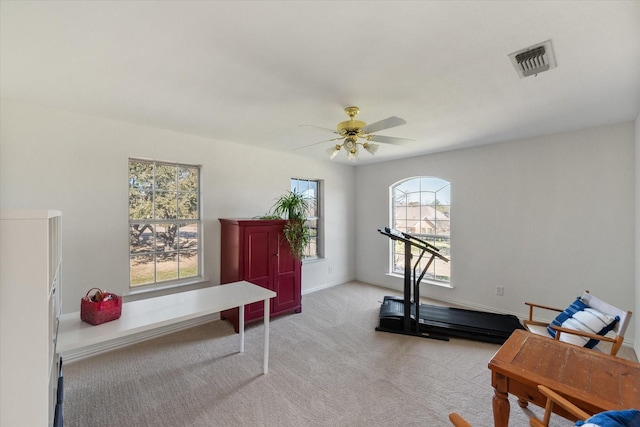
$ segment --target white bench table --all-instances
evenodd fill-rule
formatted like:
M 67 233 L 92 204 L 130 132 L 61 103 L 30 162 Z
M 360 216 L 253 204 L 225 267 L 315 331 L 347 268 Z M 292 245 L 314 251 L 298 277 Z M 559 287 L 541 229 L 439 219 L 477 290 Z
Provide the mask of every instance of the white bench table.
M 56 351 L 61 354 L 65 352 L 77 350 L 93 345 L 151 330 L 157 328 L 208 315 L 239 306 L 239 320 L 240 352 L 244 352 L 244 305 L 264 300 L 264 348 L 263 373 L 268 374 L 269 338 L 269 299 L 277 296 L 275 292 L 245 281 L 227 284 L 124 303 L 120 319 L 93 326 L 80 320 L 80 312 L 68 313 L 60 316 Z

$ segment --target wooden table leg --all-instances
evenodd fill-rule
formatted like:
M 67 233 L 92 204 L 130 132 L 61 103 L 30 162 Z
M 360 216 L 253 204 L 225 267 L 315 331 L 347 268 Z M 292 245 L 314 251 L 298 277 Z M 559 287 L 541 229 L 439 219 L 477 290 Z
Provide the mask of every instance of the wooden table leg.
M 494 427 L 508 427 L 508 424 L 510 412 L 510 406 L 508 398 L 508 379 L 502 375 L 498 374 L 494 374 L 493 380 L 494 388 L 494 394 L 492 401 L 494 420 Z

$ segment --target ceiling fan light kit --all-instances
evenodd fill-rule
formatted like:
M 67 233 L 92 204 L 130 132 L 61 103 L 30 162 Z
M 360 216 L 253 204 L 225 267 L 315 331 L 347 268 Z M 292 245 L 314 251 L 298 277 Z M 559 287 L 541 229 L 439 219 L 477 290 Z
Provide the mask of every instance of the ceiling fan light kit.
M 375 132 L 407 123 L 403 119 L 393 116 L 383 120 L 367 125 L 367 123 L 355 119 L 359 112 L 359 107 L 351 106 L 344 109 L 350 119 L 337 124 L 337 130 L 332 132 L 340 136 L 332 139 L 328 141 L 337 141 L 342 140 L 342 143 L 338 143 L 326 150 L 330 159 L 335 158 L 343 147 L 347 151 L 347 159 L 354 162 L 358 160 L 360 146 L 373 155 L 378 151 L 379 145 L 370 141 L 392 144 L 400 144 L 403 142 L 412 141 L 408 139 L 374 135 Z
M 358 159 L 358 153 L 357 148 L 356 150 L 348 152 L 347 157 L 349 161 L 356 162 Z
M 329 155 L 329 158 L 332 159 L 338 154 L 341 148 L 341 145 L 335 145 L 335 146 L 330 148 L 326 150 Z
M 362 144 L 364 149 L 366 150 L 373 155 L 376 153 L 380 145 L 367 142 L 363 144 Z

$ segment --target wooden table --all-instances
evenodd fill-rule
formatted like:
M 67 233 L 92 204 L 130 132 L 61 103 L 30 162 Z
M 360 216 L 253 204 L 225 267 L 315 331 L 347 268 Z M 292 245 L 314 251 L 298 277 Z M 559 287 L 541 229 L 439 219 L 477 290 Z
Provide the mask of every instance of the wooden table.
M 124 303 L 122 309 L 122 314 L 119 319 L 94 326 L 81 321 L 79 312 L 62 315 L 60 319 L 56 351 L 61 354 L 65 352 L 81 349 L 91 345 L 113 340 L 215 313 L 231 308 L 239 307 L 240 319 L 240 352 L 244 352 L 244 305 L 260 301 L 264 301 L 264 346 L 263 373 L 268 374 L 269 338 L 269 300 L 276 296 L 275 292 L 245 281 L 233 283 L 162 296 Z
M 509 393 L 518 397 L 520 405 L 524 407 L 529 401 L 544 408 L 547 399 L 536 389 L 540 383 L 554 390 L 590 414 L 610 410 L 640 408 L 640 364 L 624 359 L 558 341 L 517 329 L 492 358 L 488 366 L 492 374 L 492 384 L 495 390 L 493 401 L 494 425 L 498 427 L 508 426 L 510 408 L 508 398 Z M 575 419 L 555 404 L 554 412 L 566 418 Z

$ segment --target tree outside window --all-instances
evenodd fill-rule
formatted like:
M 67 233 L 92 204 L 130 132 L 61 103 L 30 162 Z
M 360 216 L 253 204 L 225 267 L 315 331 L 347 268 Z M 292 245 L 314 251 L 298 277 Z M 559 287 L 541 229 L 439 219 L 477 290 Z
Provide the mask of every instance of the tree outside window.
M 183 280 L 200 276 L 200 170 L 198 166 L 156 162 L 147 160 L 129 159 L 129 226 L 130 268 L 130 287 L 134 287 L 179 282 Z

